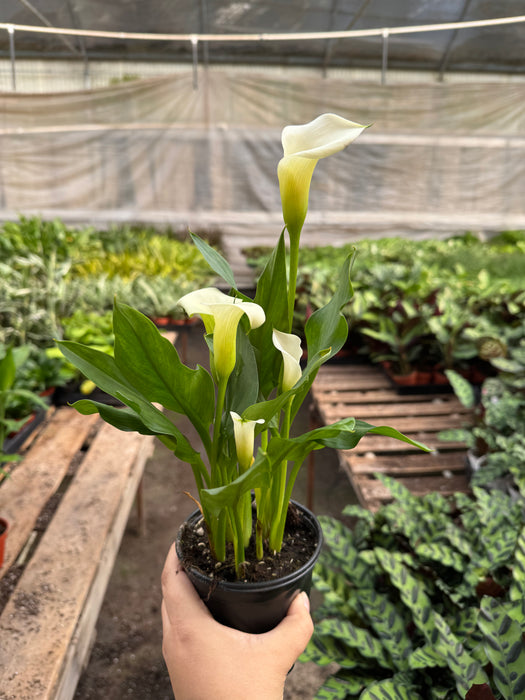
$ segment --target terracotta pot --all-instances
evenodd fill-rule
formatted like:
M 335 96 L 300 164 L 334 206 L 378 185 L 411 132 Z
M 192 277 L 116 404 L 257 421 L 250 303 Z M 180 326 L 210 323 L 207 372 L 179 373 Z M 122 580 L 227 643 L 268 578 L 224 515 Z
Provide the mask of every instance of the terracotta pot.
M 4 559 L 5 545 L 9 528 L 8 522 L 4 519 L 0 517 L 0 568 L 2 567 Z
M 251 633 L 262 633 L 274 628 L 286 615 L 289 605 L 297 594 L 302 591 L 309 593 L 311 586 L 313 568 L 320 554 L 323 540 L 321 527 L 316 517 L 305 506 L 294 504 L 312 531 L 312 537 L 316 542 L 315 550 L 309 561 L 293 573 L 282 578 L 259 582 L 245 582 L 239 581 L 229 582 L 212 579 L 195 568 L 188 566 L 185 570 L 200 596 L 216 620 L 235 629 Z M 186 523 L 190 526 L 198 521 L 202 515 L 197 509 L 179 529 L 176 541 L 176 547 L 179 559 L 183 561 L 183 536 Z

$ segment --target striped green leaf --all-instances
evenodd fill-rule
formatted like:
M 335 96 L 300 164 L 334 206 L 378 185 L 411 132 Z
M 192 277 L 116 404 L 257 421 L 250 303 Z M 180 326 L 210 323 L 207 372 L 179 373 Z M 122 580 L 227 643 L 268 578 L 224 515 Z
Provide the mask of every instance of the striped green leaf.
M 481 599 L 481 606 L 478 624 L 484 635 L 484 646 L 487 656 L 493 667 L 493 678 L 496 686 L 506 700 L 516 700 L 525 698 L 525 646 L 520 625 L 506 613 L 505 604 L 500 603 L 497 599 L 486 596 Z
M 299 659 L 303 662 L 311 661 L 320 666 L 326 666 L 332 663 L 336 663 L 343 668 L 350 669 L 361 668 L 363 665 L 363 660 L 357 652 L 341 643 L 337 639 L 329 637 L 322 637 L 315 631 L 306 649 Z
M 375 681 L 375 675 L 370 675 L 356 674 L 356 672 L 340 670 L 325 681 L 324 685 L 320 688 L 315 696 L 314 700 L 345 700 L 345 698 L 358 696 L 364 688 Z
M 320 621 L 316 627 L 317 635 L 330 637 L 341 641 L 346 645 L 357 650 L 364 657 L 373 660 L 383 668 L 392 670 L 394 666 L 392 661 L 383 648 L 381 641 L 376 638 L 366 630 L 356 626 L 349 621 L 337 619 L 326 619 Z
M 407 658 L 412 650 L 412 642 L 406 630 L 410 621 L 408 616 L 402 614 L 401 606 L 397 607 L 390 601 L 387 595 L 372 589 L 360 590 L 359 603 L 361 614 L 364 619 L 368 618 L 371 627 L 394 662 L 397 670 L 405 670 L 409 668 Z
M 422 669 L 436 667 L 447 667 L 447 662 L 443 655 L 438 652 L 432 644 L 427 644 L 422 647 L 415 649 L 410 655 L 408 659 L 408 666 L 412 669 Z
M 416 547 L 415 552 L 421 557 L 441 564 L 442 565 L 450 567 L 461 573 L 464 570 L 465 566 L 464 560 L 462 556 L 451 548 L 438 543 L 423 543 Z
M 458 691 L 463 697 L 470 687 L 469 682 L 486 683 L 487 679 L 478 662 L 467 652 L 465 648 L 452 632 L 443 617 L 433 610 L 432 602 L 426 593 L 422 584 L 403 564 L 399 564 L 391 554 L 383 550 L 377 554 L 382 566 L 389 575 L 393 584 L 397 587 L 404 603 L 412 611 L 414 622 L 424 635 L 428 643 L 434 646 L 437 652 L 441 654 L 447 661 L 449 667 L 454 676 Z
M 331 553 L 337 560 L 341 568 L 350 580 L 362 583 L 364 579 L 368 578 L 370 574 L 368 567 L 359 559 L 359 552 L 354 545 L 351 531 L 342 523 L 336 519 L 326 516 L 319 517 L 321 524 L 326 545 L 330 548 Z
M 414 688 L 410 682 L 410 677 L 405 674 L 398 674 L 398 675 L 388 679 L 377 681 L 368 686 L 360 696 L 359 700 L 417 700 L 422 697 Z
M 525 527 L 523 527 L 517 540 L 514 552 L 514 558 L 512 570 L 512 582 L 509 593 L 510 600 L 523 600 L 525 597 Z

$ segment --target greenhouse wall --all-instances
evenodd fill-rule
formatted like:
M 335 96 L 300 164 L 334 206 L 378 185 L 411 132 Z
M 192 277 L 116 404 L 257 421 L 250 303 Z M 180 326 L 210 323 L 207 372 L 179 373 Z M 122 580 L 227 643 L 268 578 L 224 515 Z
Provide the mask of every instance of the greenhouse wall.
M 282 151 L 280 136 L 283 125 L 309 121 L 320 113 L 332 111 L 371 126 L 348 150 L 318 165 L 312 185 L 306 243 L 330 232 L 334 241 L 356 235 L 426 234 L 470 230 L 489 231 L 525 227 L 525 134 L 525 81 L 485 82 L 413 82 L 390 84 L 352 79 L 342 70 L 325 77 L 318 71 L 200 69 L 197 73 L 189 68 L 166 76 L 144 79 L 91 90 L 42 94 L 0 93 L 0 218 L 7 219 L 22 213 L 62 218 L 71 223 L 147 222 L 178 229 L 209 230 L 272 241 L 282 222 L 276 170 Z

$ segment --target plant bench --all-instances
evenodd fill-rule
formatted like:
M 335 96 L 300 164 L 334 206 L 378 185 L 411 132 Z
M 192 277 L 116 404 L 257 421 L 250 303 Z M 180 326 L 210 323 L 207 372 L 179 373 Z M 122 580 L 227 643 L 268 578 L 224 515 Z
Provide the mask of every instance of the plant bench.
M 352 451 L 338 451 L 340 463 L 350 480 L 360 504 L 373 511 L 390 498 L 389 490 L 374 477 L 374 473 L 384 473 L 397 479 L 413 493 L 421 495 L 434 491 L 447 495 L 457 492 L 469 492 L 466 470 L 466 446 L 459 442 L 446 442 L 439 440 L 438 433 L 444 429 L 457 428 L 472 422 L 472 411 L 465 409 L 455 396 L 449 393 L 413 393 L 400 395 L 380 368 L 361 364 L 327 364 L 321 368 L 311 389 L 314 401 L 314 420 L 319 423 L 331 423 L 347 417 L 354 417 L 376 425 L 391 425 L 413 439 L 422 442 L 432 449 L 432 453 L 423 453 L 405 443 L 378 435 L 366 435 Z M 311 474 L 309 484 L 314 482 Z
M 4 700 L 69 700 L 73 697 L 79 677 L 87 661 L 94 638 L 96 621 L 133 502 L 141 483 L 144 467 L 153 450 L 153 437 L 121 432 L 102 421 L 98 416 L 82 416 L 68 406 L 52 411 L 11 476 L 0 483 L 0 512 L 10 523 L 4 564 L 0 571 L 0 592 L 7 601 L 0 617 L 0 697 Z

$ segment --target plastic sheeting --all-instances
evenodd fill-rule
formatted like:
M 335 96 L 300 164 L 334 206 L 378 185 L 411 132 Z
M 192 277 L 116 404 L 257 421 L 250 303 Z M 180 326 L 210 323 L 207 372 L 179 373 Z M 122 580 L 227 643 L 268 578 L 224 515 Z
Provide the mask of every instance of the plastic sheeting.
M 89 92 L 42 95 L 0 94 L 0 214 L 4 219 L 21 214 L 37 213 L 81 222 L 148 221 L 197 230 L 242 231 L 247 238 L 278 230 L 282 220 L 276 169 L 282 153 L 280 134 L 284 124 L 307 122 L 322 112 L 332 111 L 372 127 L 344 152 L 318 163 L 311 188 L 309 230 L 401 232 L 408 229 L 427 230 L 503 229 L 525 227 L 525 83 L 433 84 L 384 86 L 349 82 L 343 78 L 324 78 L 316 71 L 272 72 L 210 69 L 200 71 L 196 90 L 192 72 Z

